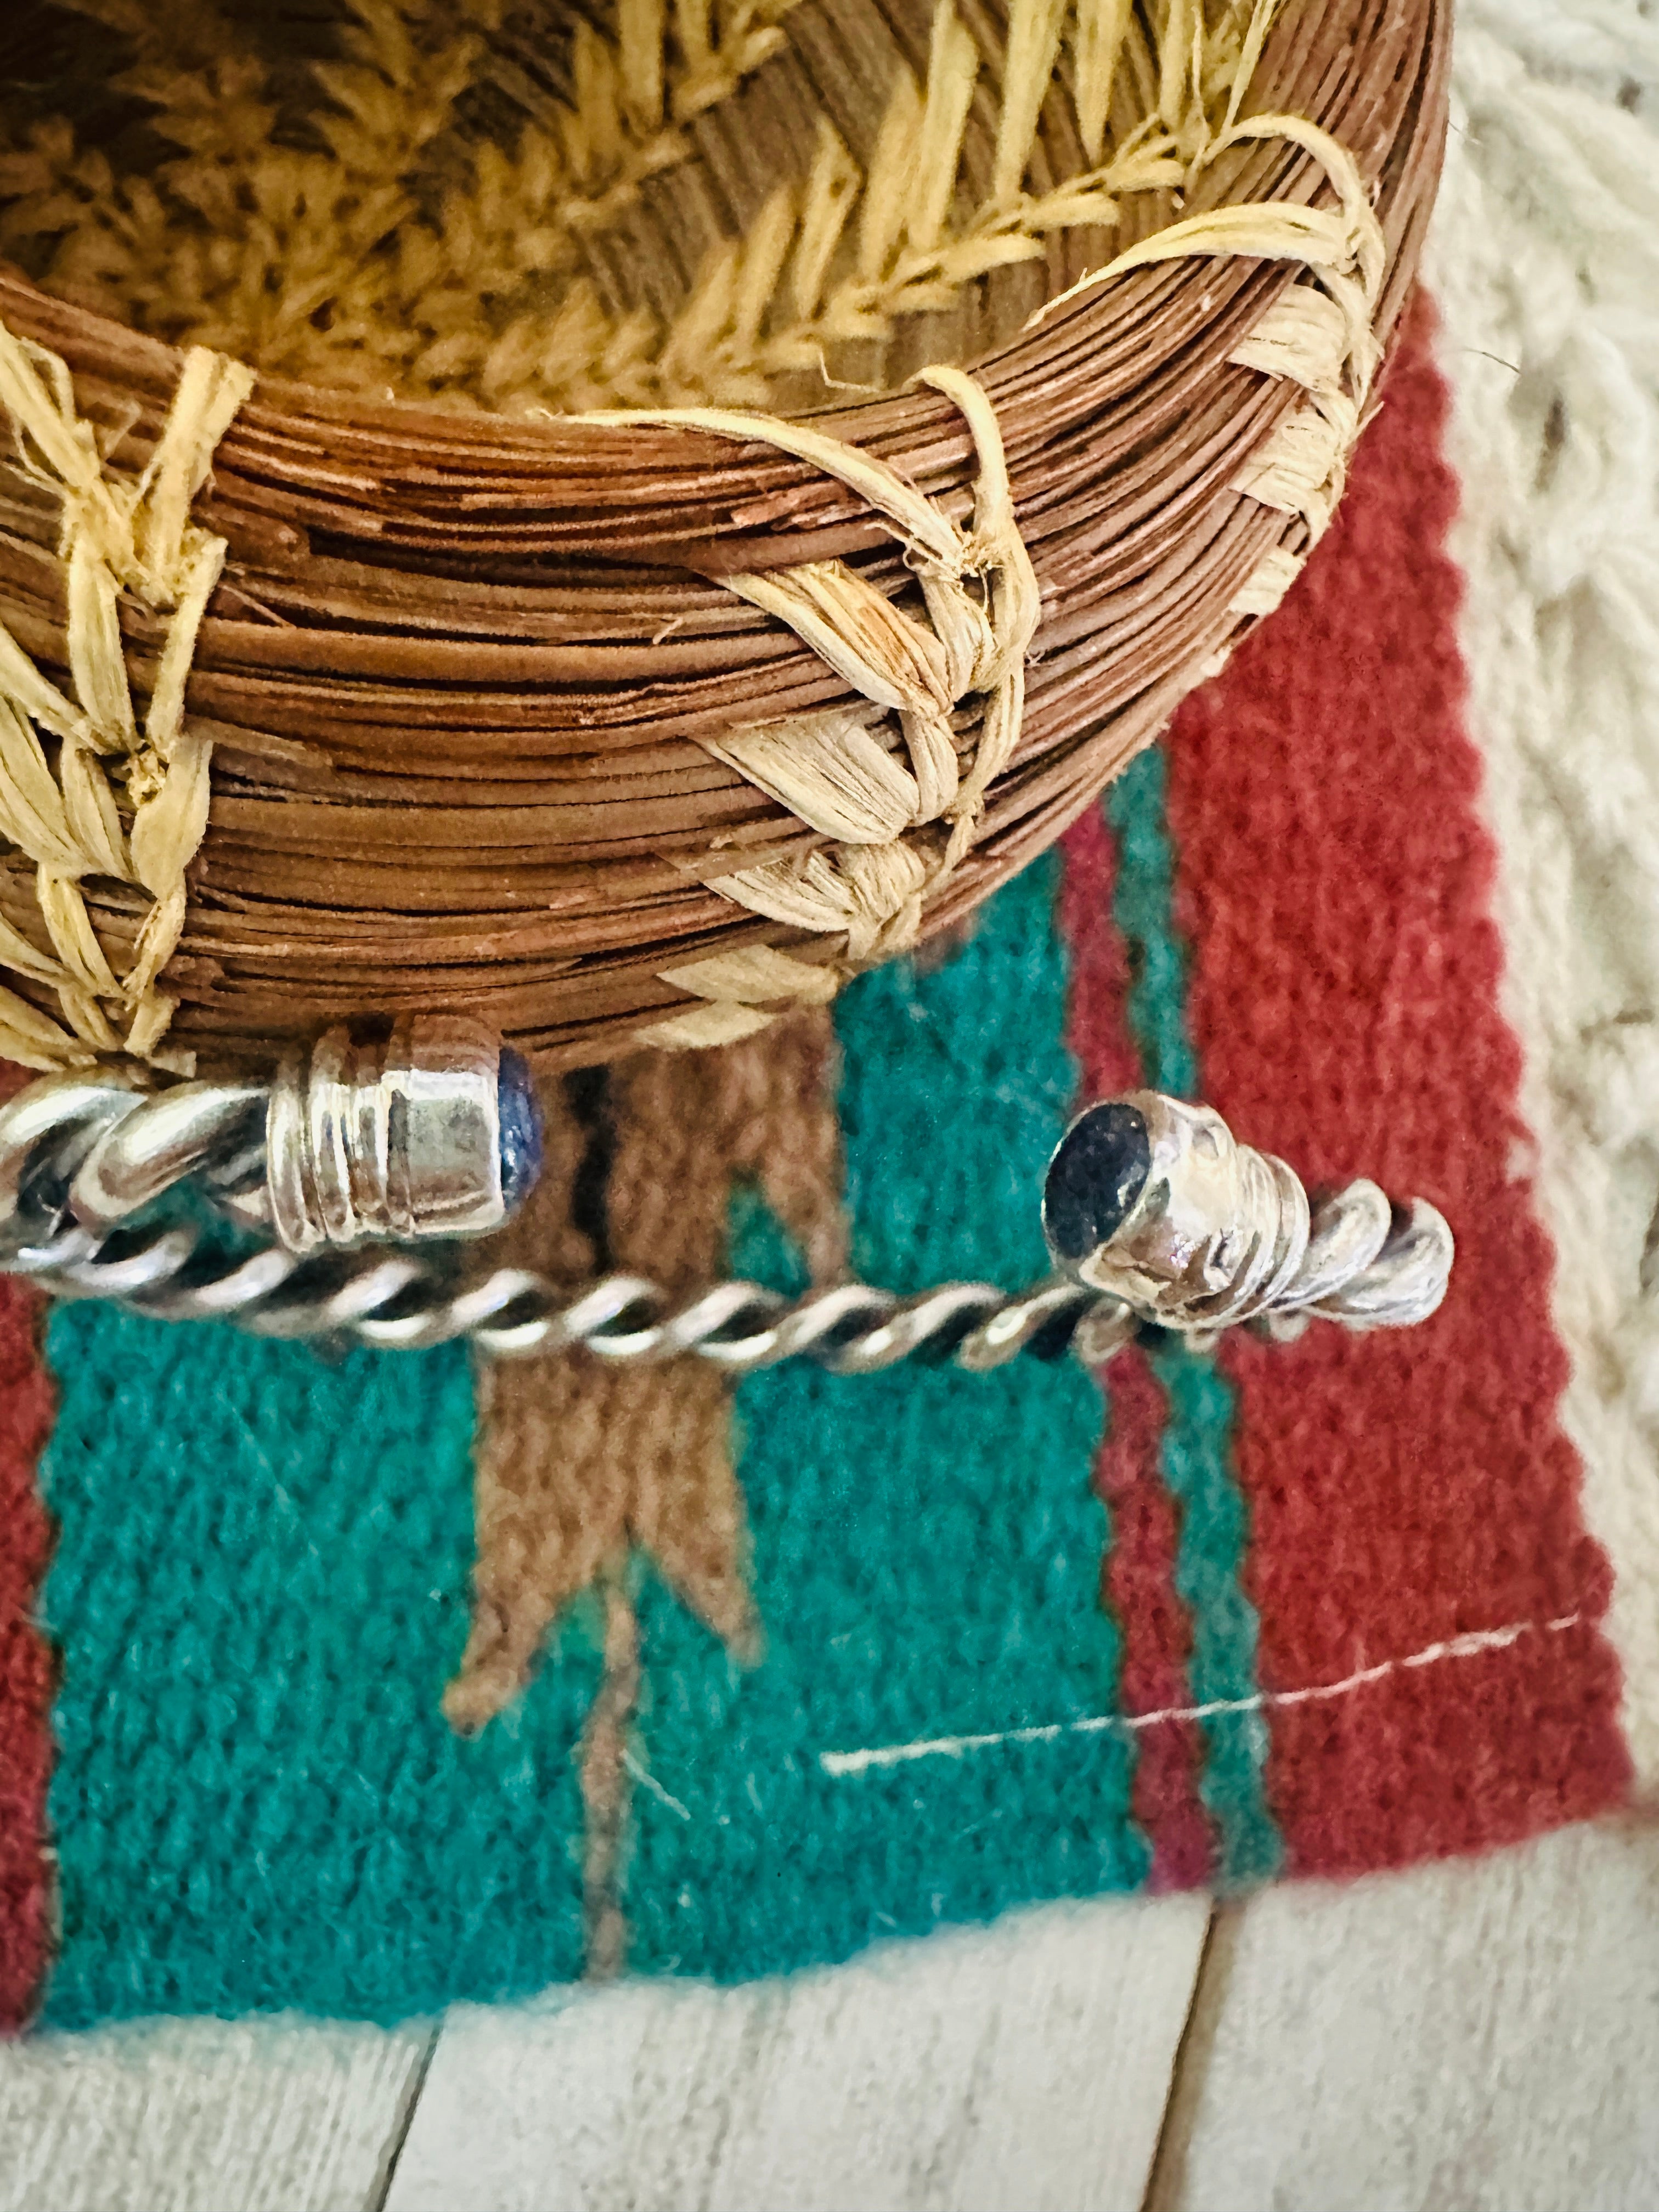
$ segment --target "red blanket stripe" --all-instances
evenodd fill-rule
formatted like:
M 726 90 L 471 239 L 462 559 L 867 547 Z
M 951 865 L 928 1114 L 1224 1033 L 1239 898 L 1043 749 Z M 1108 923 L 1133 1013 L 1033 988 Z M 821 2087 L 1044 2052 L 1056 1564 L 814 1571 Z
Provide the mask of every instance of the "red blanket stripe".
M 49 1526 L 35 1486 L 36 1462 L 50 1431 L 52 1409 L 51 1389 L 36 1355 L 36 1299 L 19 1282 L 0 1276 L 0 2032 L 21 2027 L 31 2008 L 46 1972 L 49 1942 L 49 1893 L 46 1847 L 46 1803 L 52 1756 L 50 1718 L 53 1678 L 50 1652 L 32 1617 L 50 1547 Z
M 1268 1790 L 1296 1870 L 1333 1874 L 1498 1844 L 1618 1802 L 1629 1786 L 1614 1656 L 1595 1631 L 1611 1577 L 1578 1513 L 1578 1463 L 1555 1418 L 1566 1364 L 1549 1318 L 1550 1252 L 1518 1167 L 1527 1140 L 1515 1106 L 1520 1053 L 1498 1008 L 1502 946 L 1488 911 L 1493 855 L 1477 813 L 1479 760 L 1462 726 L 1463 681 L 1455 633 L 1461 583 L 1443 550 L 1456 489 L 1442 453 L 1447 396 L 1429 356 L 1430 314 L 1419 307 L 1335 526 L 1279 612 L 1182 711 L 1170 749 L 1170 817 L 1178 852 L 1180 917 L 1195 957 L 1189 1015 L 1209 1097 L 1243 1138 L 1283 1153 L 1311 1183 L 1369 1173 L 1396 1194 L 1423 1194 L 1445 1211 L 1460 1240 L 1452 1295 L 1427 1328 L 1358 1340 L 1319 1327 L 1291 1352 L 1241 1344 L 1225 1354 L 1240 1398 L 1237 1469 L 1254 1519 L 1247 1586 L 1261 1610 L 1262 1686 L 1270 1692 L 1334 1680 L 1461 1633 L 1583 1616 L 1570 1633 L 1528 1632 L 1504 1650 L 1398 1671 L 1337 1701 L 1274 1709 Z

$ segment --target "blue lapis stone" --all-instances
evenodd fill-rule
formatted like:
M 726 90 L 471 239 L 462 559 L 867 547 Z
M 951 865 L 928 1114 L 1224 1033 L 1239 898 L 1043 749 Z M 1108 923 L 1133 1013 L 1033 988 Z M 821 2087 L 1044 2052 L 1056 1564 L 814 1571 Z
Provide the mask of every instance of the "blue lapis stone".
M 1064 1266 L 1076 1265 L 1100 1248 L 1119 1231 L 1146 1185 L 1151 1169 L 1151 1148 L 1146 1121 L 1137 1109 L 1121 1101 L 1109 1101 L 1088 1109 L 1072 1124 L 1054 1155 L 1048 1170 L 1043 1196 L 1043 1230 L 1052 1254 Z
M 514 1212 L 532 1190 L 542 1169 L 544 1152 L 542 1121 L 531 1071 L 524 1057 L 511 1047 L 502 1046 L 499 1057 L 497 1107 L 501 1194 L 507 1213 Z

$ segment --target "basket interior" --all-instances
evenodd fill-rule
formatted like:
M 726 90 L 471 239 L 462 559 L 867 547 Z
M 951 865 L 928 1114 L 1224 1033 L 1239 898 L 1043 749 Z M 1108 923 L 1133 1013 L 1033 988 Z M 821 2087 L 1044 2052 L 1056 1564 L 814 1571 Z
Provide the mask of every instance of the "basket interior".
M 619 405 L 757 405 L 794 414 L 898 387 L 926 364 L 976 362 L 1009 338 L 1042 303 L 1178 211 L 1178 118 L 1194 70 L 1211 94 L 1229 85 L 1252 19 L 1249 0 L 11 0 L 0 33 L 0 253 L 48 289 L 168 341 L 206 343 L 268 372 L 386 397 L 516 413 Z

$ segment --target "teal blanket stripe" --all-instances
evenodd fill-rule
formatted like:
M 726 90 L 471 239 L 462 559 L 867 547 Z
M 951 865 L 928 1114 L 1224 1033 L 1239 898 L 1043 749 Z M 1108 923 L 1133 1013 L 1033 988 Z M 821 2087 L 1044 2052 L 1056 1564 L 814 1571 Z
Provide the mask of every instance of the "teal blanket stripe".
M 1196 1099 L 1200 1088 L 1196 1055 L 1187 1029 L 1188 955 L 1174 923 L 1175 854 L 1167 823 L 1165 761 L 1160 748 L 1146 750 L 1105 793 L 1102 802 L 1117 847 L 1113 913 L 1128 954 L 1131 976 L 1127 1003 L 1128 1022 L 1148 1085 L 1178 1097 Z
M 1259 1619 L 1241 1583 L 1249 1540 L 1248 1515 L 1231 1458 L 1236 1395 L 1212 1360 L 1173 1343 L 1153 1357 L 1152 1366 L 1170 1407 L 1160 1450 L 1164 1475 L 1181 1508 L 1175 1585 L 1192 1616 L 1193 1646 L 1188 1674 L 1195 1704 L 1237 1702 L 1258 1694 Z M 1132 974 L 1127 1013 L 1149 1085 L 1179 1097 L 1197 1097 L 1202 1085 L 1187 1024 L 1188 959 L 1174 914 L 1176 856 L 1166 821 L 1164 755 L 1155 747 L 1144 753 L 1108 791 L 1104 805 L 1118 844 L 1114 913 L 1129 952 Z M 1228 1887 L 1269 1878 L 1283 1863 L 1283 1844 L 1265 1795 L 1267 1729 L 1260 1712 L 1213 1714 L 1203 1723 L 1207 1750 L 1200 1792 L 1218 1827 L 1219 1880 Z
M 471 1558 L 471 1387 L 464 1352 L 326 1358 L 218 1328 L 147 1323 L 89 1304 L 58 1310 L 47 1338 L 62 1406 L 42 1476 L 61 1534 L 44 1598 L 47 1625 L 64 1646 L 50 1810 L 62 1883 L 63 1948 L 47 1989 L 46 2022 L 64 2027 L 154 2012 L 233 2014 L 285 2007 L 390 2021 L 462 1997 L 506 1998 L 580 1971 L 580 1797 L 571 1754 L 599 1670 L 580 1620 L 522 1704 L 472 1743 L 453 1736 L 437 1705 L 465 1635 Z
M 840 1773 L 822 1755 L 989 1735 L 1118 1711 L 1119 1636 L 1098 1601 L 1107 1519 L 1091 1479 L 1103 1419 L 1100 1393 L 1081 1366 L 1067 1361 L 978 1378 L 925 1369 L 858 1381 L 792 1370 L 752 1378 L 741 1389 L 742 1462 L 765 1660 L 742 1670 L 654 1578 L 641 1591 L 647 1687 L 635 1754 L 648 1781 L 635 1792 L 635 1837 L 626 1897 L 635 1968 L 732 1978 L 833 1960 L 873 1939 L 983 1917 L 1032 1899 L 1139 1886 L 1149 1855 L 1128 1809 L 1133 1747 L 1117 1732 L 937 1752 Z M 963 954 L 931 974 L 902 963 L 863 978 L 842 1000 L 842 1097 L 854 1266 L 869 1279 L 905 1288 L 956 1274 L 1016 1283 L 1044 1269 L 1036 1199 L 1047 1156 L 1071 1109 L 1077 1074 L 1063 1043 L 1066 956 L 1054 924 L 1054 863 L 1045 860 L 998 895 Z M 792 1269 L 775 1224 L 753 1203 L 737 1209 L 737 1267 L 778 1279 Z

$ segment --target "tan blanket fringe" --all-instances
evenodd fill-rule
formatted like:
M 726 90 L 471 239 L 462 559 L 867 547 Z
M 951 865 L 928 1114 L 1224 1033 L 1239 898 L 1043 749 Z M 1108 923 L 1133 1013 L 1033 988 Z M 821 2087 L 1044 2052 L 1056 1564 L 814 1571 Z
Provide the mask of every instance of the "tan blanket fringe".
M 180 938 L 186 907 L 185 872 L 207 829 L 210 743 L 184 725 L 185 690 L 198 628 L 224 562 L 226 544 L 190 520 L 189 508 L 208 475 L 214 450 L 253 383 L 252 371 L 199 347 L 188 353 L 162 435 L 141 477 L 127 480 L 108 473 L 94 427 L 79 416 L 68 368 L 54 354 L 0 327 L 0 407 L 10 418 L 24 470 L 61 502 L 69 660 L 76 698 L 66 697 L 0 624 L 0 833 L 34 862 L 36 896 L 50 952 L 0 918 L 0 965 L 56 992 L 63 1024 L 17 994 L 0 988 L 0 1055 L 33 1068 L 56 1071 L 114 1054 L 175 1068 L 189 1059 L 161 1048 L 174 1007 L 156 981 Z M 118 975 L 93 927 L 79 884 L 90 876 L 112 878 L 149 892 L 150 903 L 126 972 Z M 122 644 L 118 601 L 124 589 L 171 616 L 142 728 L 137 717 Z M 58 741 L 53 763 L 37 731 Z

